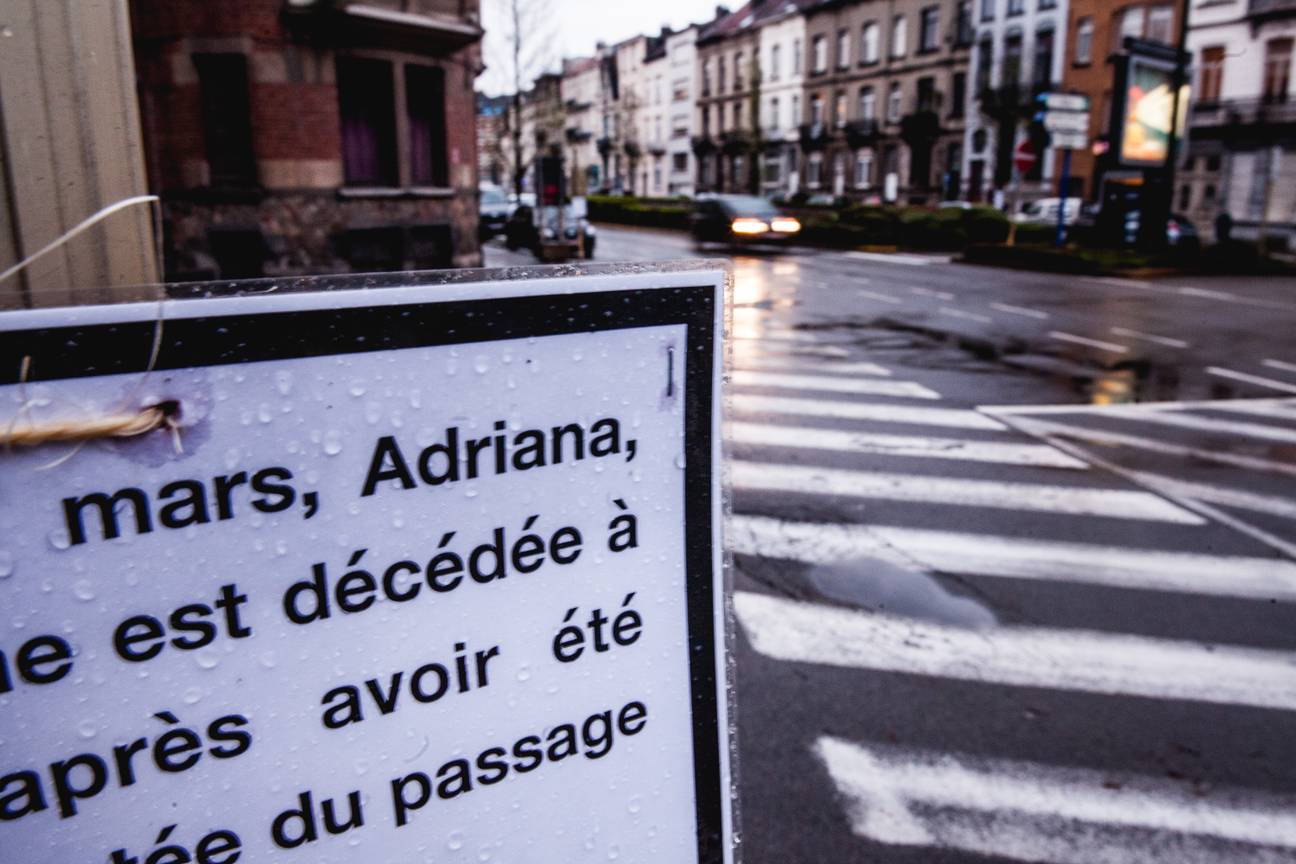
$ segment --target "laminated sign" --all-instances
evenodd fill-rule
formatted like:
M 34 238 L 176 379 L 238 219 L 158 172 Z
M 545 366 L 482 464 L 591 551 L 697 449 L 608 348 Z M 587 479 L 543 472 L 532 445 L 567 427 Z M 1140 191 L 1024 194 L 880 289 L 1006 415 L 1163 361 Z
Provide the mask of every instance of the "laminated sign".
M 239 295 L 0 313 L 0 861 L 4 864 L 144 864 L 500 862 L 727 862 L 733 860 L 717 423 L 725 273 L 684 269 L 430 284 L 416 277 L 364 289 L 345 280 L 328 290 L 293 291 L 255 282 Z

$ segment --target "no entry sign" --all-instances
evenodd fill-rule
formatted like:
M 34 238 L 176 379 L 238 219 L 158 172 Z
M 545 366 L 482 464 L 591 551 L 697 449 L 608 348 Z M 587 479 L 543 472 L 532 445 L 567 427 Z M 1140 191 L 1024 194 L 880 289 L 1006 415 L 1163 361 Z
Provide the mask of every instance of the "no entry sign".
M 693 270 L 218 298 L 0 314 L 0 424 L 33 433 L 0 456 L 0 857 L 5 862 L 420 862 L 731 861 L 717 443 L 724 273 Z M 33 445 L 42 433 L 161 404 L 169 427 L 134 437 Z

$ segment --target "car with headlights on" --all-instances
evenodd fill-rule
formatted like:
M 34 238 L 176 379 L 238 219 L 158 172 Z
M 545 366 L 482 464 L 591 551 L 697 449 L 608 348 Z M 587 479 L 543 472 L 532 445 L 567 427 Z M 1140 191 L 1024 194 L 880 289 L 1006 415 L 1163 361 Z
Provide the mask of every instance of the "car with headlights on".
M 700 245 L 706 243 L 721 243 L 731 245 L 762 244 L 784 244 L 797 237 L 801 230 L 800 221 L 785 213 L 768 200 L 756 196 L 734 195 L 715 195 L 699 198 L 690 217 L 690 228 L 694 241 Z

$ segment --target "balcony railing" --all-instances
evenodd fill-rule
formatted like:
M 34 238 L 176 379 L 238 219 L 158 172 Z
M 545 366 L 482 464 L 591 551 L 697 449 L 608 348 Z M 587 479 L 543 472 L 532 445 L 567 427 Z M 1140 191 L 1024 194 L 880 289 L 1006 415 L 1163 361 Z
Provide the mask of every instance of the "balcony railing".
M 1292 16 L 1296 16 L 1296 0 L 1248 0 L 1248 16 L 1258 18 L 1274 18 Z
M 1296 123 L 1296 100 L 1276 98 L 1262 98 L 1247 100 L 1227 100 L 1216 102 L 1195 104 L 1190 115 L 1190 125 L 1197 128 L 1239 126 L 1261 126 Z

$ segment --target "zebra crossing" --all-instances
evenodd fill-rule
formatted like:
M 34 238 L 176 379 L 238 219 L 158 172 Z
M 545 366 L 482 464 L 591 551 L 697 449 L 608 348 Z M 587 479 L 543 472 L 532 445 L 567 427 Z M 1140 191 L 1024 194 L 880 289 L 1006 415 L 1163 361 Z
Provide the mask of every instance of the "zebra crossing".
M 1160 407 L 1030 406 L 976 407 L 947 395 L 946 386 L 834 341 L 784 338 L 774 353 L 752 338 L 734 354 L 729 375 L 727 442 L 734 509 L 727 538 L 739 573 L 733 608 L 743 643 L 771 679 L 785 663 L 808 683 L 779 702 L 795 721 L 816 725 L 799 757 L 831 786 L 831 801 L 859 847 L 837 860 L 1084 862 L 1296 862 L 1296 561 L 1289 544 L 1296 540 L 1296 399 Z M 1145 754 L 1162 745 L 1205 764 L 1246 737 L 1276 763 L 1199 767 L 1202 777 L 1185 779 Z M 906 583 L 931 586 L 989 610 L 983 618 L 954 621 L 921 599 L 896 602 Z M 1035 732 L 1041 715 L 1059 727 L 1051 736 Z M 793 820 L 791 801 L 766 815 Z M 1021 701 L 1047 706 L 1006 714 Z

